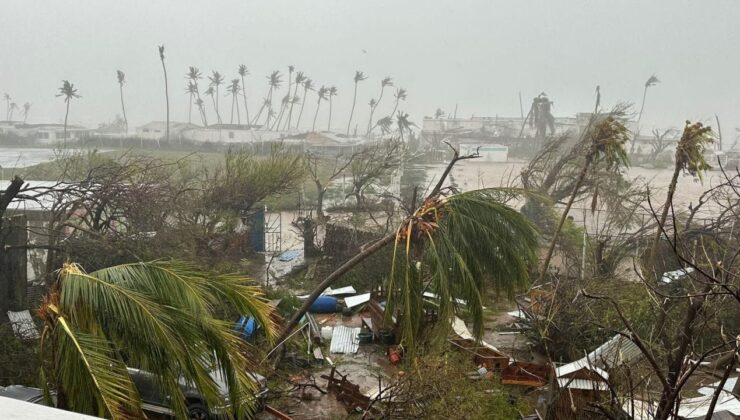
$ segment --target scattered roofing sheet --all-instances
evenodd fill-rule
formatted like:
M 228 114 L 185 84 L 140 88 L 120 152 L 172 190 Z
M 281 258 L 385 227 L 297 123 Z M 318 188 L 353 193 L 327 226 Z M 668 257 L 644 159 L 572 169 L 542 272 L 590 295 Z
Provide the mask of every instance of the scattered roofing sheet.
M 475 339 L 468 329 L 466 325 L 463 320 L 456 316 L 455 316 L 453 320 L 452 325 L 453 330 L 457 335 L 463 339 L 474 340 L 475 342 Z M 480 344 L 485 347 L 487 347 L 500 353 L 505 354 L 498 349 L 494 346 L 485 342 L 486 341 L 481 341 Z
M 590 361 L 585 357 L 581 359 L 556 368 L 556 376 L 560 378 L 578 371 L 582 369 L 594 372 L 606 380 L 608 380 L 609 376 L 607 372 L 600 368 L 593 365 Z
M 698 389 L 698 392 L 703 395 L 713 395 L 719 385 L 721 381 L 717 381 L 709 385 Z M 722 389 L 725 391 L 730 392 L 734 389 L 739 377 L 735 377 L 733 378 L 728 378 L 724 385 Z
M 423 296 L 427 298 L 438 300 L 439 296 L 431 292 L 423 292 Z M 456 303 L 460 305 L 467 305 L 467 301 L 460 299 L 455 299 Z
M 694 271 L 693 267 L 689 267 L 685 269 L 680 269 L 669 272 L 665 272 L 661 278 L 661 281 L 664 283 L 669 284 L 674 281 L 678 280 Z
M 359 305 L 369 302 L 371 294 L 368 293 L 358 295 L 346 297 L 344 298 L 345 304 L 347 308 L 352 308 Z
M 25 339 L 36 339 L 40 337 L 38 330 L 30 314 L 29 310 L 17 311 L 19 312 L 9 311 L 7 313 L 14 333 L 18 338 Z
M 713 396 L 713 394 L 694 398 L 686 398 L 682 400 L 678 410 L 678 417 L 691 419 L 696 418 L 703 418 L 707 415 Z M 730 393 L 722 391 L 718 399 L 713 413 L 718 413 L 726 410 L 736 416 L 740 416 L 740 400 Z
M 288 250 L 284 252 L 278 257 L 278 261 L 287 262 L 291 261 L 299 256 L 303 253 L 299 250 Z
M 596 381 L 581 379 L 558 378 L 558 383 L 561 388 L 587 390 L 608 391 L 608 385 L 604 382 L 600 381 Z
M 347 287 L 337 288 L 338 289 L 327 288 L 323 295 L 334 296 L 352 294 L 356 294 L 357 292 L 354 288 L 353 286 L 345 286 Z
M 341 353 L 348 354 L 357 352 L 359 347 L 359 334 L 362 328 L 350 328 L 343 326 L 336 326 L 333 330 L 330 347 L 330 353 Z
M 526 314 L 523 311 L 519 310 L 514 310 L 516 311 L 511 311 L 506 313 L 511 316 L 517 318 L 524 319 L 526 318 Z
M 634 342 L 620 334 L 617 334 L 611 339 L 591 352 L 586 356 L 594 366 L 602 368 L 620 366 L 626 363 L 628 364 L 636 361 L 642 357 L 642 353 Z

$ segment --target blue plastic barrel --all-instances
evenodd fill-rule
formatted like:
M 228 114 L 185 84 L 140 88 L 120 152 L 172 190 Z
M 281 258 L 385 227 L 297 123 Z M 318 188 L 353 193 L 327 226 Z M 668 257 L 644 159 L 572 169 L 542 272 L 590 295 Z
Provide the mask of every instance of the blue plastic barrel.
M 332 296 L 319 296 L 314 302 L 309 309 L 309 312 L 314 313 L 332 313 L 337 312 L 337 298 Z

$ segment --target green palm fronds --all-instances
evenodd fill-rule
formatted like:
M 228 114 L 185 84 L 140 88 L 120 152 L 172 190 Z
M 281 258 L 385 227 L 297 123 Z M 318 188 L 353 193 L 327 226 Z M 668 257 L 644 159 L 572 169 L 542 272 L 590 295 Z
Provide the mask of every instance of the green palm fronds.
M 227 404 L 210 372 L 219 371 L 229 387 L 229 398 L 239 415 L 251 412 L 254 402 L 243 396 L 253 395 L 256 385 L 247 373 L 254 367 L 244 355 L 246 344 L 231 329 L 232 323 L 216 319 L 216 313 L 228 304 L 244 314 L 252 314 L 265 329 L 269 339 L 274 338 L 275 328 L 269 317 L 270 309 L 257 288 L 246 284 L 246 279 L 233 275 L 213 275 L 200 271 L 195 265 L 174 261 L 158 261 L 122 265 L 87 273 L 75 264 L 65 264 L 51 293 L 47 295 L 39 310 L 39 315 L 44 324 L 41 346 L 47 388 L 55 391 L 65 407 L 74 411 L 116 418 L 143 417 L 140 398 L 126 369 L 126 365 L 152 372 L 157 383 L 171 399 L 172 408 L 180 419 L 187 416 L 186 401 L 179 384 L 184 381 L 196 387 L 204 397 L 209 408 Z
M 693 176 L 697 176 L 701 181 L 703 178 L 703 172 L 711 168 L 704 156 L 704 152 L 707 146 L 714 142 L 714 135 L 710 126 L 705 126 L 700 122 L 693 123 L 686 121 L 685 127 L 681 138 L 678 143 L 676 153 L 676 164 L 682 171 L 687 172 Z
M 394 256 L 390 275 L 387 282 L 388 302 L 386 308 L 386 317 L 392 316 L 396 310 L 400 311 L 402 342 L 410 352 L 419 336 L 424 305 L 423 290 L 430 290 L 439 296 L 436 309 L 438 316 L 431 338 L 438 340 L 448 336 L 451 318 L 465 310 L 473 321 L 473 333 L 480 339 L 483 331 L 483 296 L 487 288 L 511 298 L 517 290 L 522 290 L 528 282 L 528 269 L 536 260 L 537 235 L 535 229 L 524 216 L 501 202 L 503 196 L 512 192 L 499 189 L 484 189 L 447 196 L 432 196 L 396 232 Z M 465 305 L 458 304 L 458 300 L 466 301 Z

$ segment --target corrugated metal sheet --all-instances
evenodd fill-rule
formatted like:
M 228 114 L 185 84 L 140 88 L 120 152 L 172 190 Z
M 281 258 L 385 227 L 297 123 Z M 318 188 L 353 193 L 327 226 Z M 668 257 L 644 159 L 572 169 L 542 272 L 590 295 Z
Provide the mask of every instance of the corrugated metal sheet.
M 357 352 L 359 347 L 359 334 L 362 328 L 351 328 L 343 326 L 334 327 L 330 347 L 330 353 L 341 353 L 348 354 Z
M 561 388 L 587 390 L 604 391 L 608 391 L 608 386 L 605 382 L 588 380 L 580 379 L 558 378 L 558 383 Z
M 618 333 L 611 339 L 587 355 L 587 359 L 594 365 L 602 368 L 619 366 L 623 364 L 630 364 L 638 360 L 642 357 L 642 353 L 635 343 Z
M 9 311 L 7 312 L 14 334 L 21 339 L 36 339 L 40 337 L 39 333 L 31 316 L 29 310 L 17 311 L 19 312 Z
M 358 295 L 354 296 L 351 296 L 344 298 L 345 304 L 347 308 L 352 308 L 359 305 L 366 303 L 370 301 L 370 293 L 367 293 Z

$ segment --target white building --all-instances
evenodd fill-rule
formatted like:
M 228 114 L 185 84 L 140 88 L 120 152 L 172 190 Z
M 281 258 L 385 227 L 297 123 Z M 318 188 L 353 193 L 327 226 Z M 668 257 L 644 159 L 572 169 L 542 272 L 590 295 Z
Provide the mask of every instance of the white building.
M 167 129 L 167 125 L 166 121 L 153 121 L 142 126 L 136 128 L 136 136 L 142 139 L 156 141 L 165 137 Z M 169 130 L 170 138 L 180 138 L 181 134 L 186 130 L 198 128 L 196 125 L 187 123 L 177 122 L 170 121 Z
M 45 124 L 28 124 L 20 122 L 12 122 L 4 121 L 0 123 L 0 133 L 11 134 L 26 138 L 33 142 L 40 144 L 48 144 L 59 143 L 64 140 L 64 124 L 51 123 Z M 68 124 L 66 129 L 67 133 L 67 140 L 75 141 L 90 135 L 91 130 L 81 126 Z
M 459 146 L 461 155 L 472 154 L 478 152 L 481 158 L 475 159 L 480 162 L 497 162 L 505 163 L 508 159 L 508 147 L 503 145 L 497 144 L 464 143 L 460 143 Z

